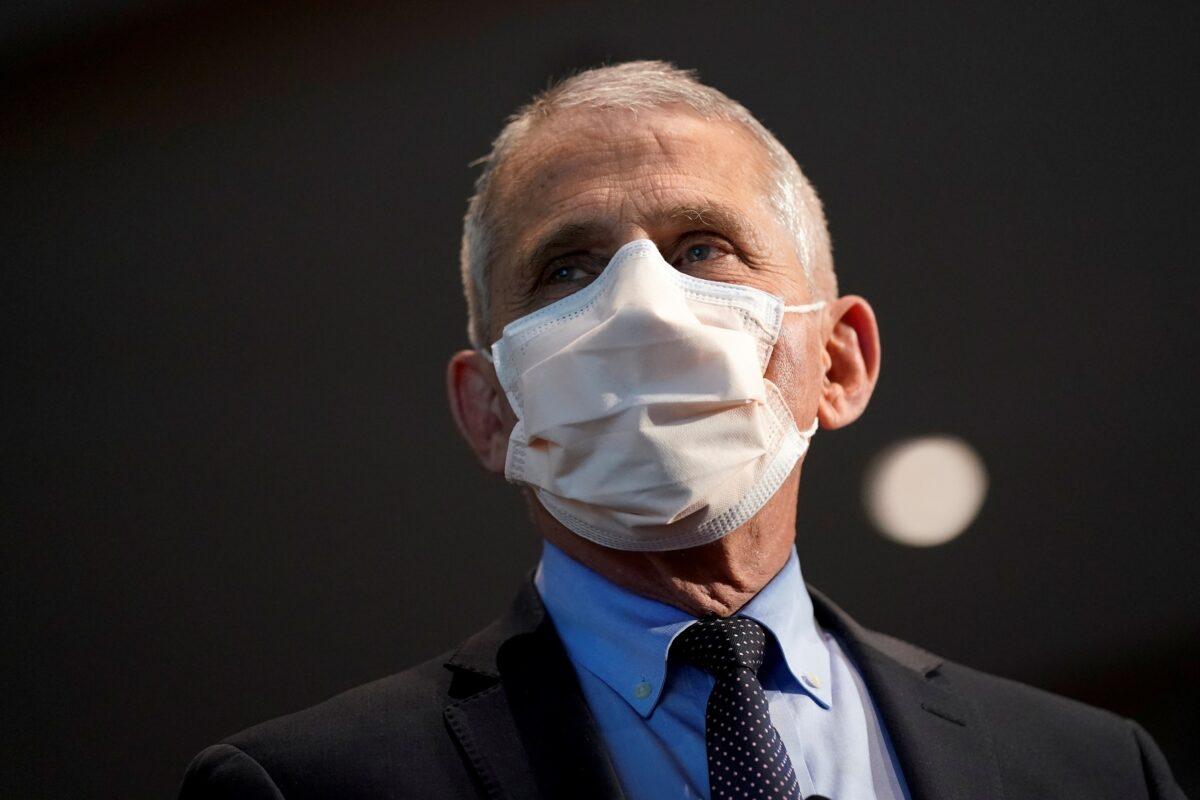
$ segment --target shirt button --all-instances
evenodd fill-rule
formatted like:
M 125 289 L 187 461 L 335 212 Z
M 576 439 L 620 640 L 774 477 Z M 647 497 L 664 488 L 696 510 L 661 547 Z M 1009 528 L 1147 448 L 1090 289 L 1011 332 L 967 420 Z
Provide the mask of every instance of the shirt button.
M 801 677 L 805 683 L 812 688 L 817 689 L 821 688 L 822 683 L 818 675 L 810 673 L 806 673 Z
M 652 688 L 650 683 L 644 681 L 637 684 L 634 688 L 633 693 L 638 700 L 645 699 L 651 695 Z

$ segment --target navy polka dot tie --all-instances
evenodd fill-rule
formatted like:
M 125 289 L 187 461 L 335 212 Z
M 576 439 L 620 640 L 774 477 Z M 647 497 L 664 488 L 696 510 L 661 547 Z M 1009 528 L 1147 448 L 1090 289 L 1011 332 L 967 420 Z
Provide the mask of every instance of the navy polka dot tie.
M 717 680 L 707 702 L 705 722 L 710 798 L 799 799 L 801 795 L 794 769 L 777 731 L 771 723 L 766 696 L 757 676 L 764 657 L 766 638 L 763 628 L 755 621 L 741 616 L 730 618 L 706 617 L 686 629 L 673 641 L 671 655 L 711 673 Z

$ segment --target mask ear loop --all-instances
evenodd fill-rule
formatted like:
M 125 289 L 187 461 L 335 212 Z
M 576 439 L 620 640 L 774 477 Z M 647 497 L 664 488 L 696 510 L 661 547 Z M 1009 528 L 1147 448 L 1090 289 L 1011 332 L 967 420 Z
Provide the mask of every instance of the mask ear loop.
M 491 347 L 480 346 L 474 335 L 469 336 L 471 347 L 490 364 L 495 365 L 493 357 L 491 353 Z

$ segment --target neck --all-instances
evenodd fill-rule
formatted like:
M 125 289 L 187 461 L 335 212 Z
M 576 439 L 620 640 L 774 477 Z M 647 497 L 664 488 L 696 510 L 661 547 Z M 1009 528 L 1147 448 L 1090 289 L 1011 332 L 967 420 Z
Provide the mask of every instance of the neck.
M 676 607 L 696 617 L 711 613 L 724 617 L 734 614 L 755 596 L 785 565 L 792 549 L 795 535 L 795 491 L 786 491 L 786 485 L 759 513 L 744 525 L 715 542 L 682 550 L 659 552 L 630 552 L 607 548 L 575 535 L 551 517 L 534 498 L 529 498 L 530 510 L 542 535 L 572 558 L 625 589 Z

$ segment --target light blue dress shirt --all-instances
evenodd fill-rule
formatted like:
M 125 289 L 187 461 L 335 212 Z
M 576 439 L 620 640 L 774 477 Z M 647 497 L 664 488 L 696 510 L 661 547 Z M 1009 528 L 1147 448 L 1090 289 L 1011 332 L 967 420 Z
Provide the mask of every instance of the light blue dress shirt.
M 627 591 L 580 564 L 547 541 L 535 577 L 535 585 L 563 643 L 627 796 L 632 799 L 709 798 L 705 733 L 705 707 L 715 680 L 701 669 L 667 660 L 672 639 L 696 620 L 679 609 Z M 789 754 L 804 797 L 819 793 L 835 800 L 909 800 L 899 765 L 862 678 L 832 635 L 818 628 L 794 548 L 785 567 L 739 612 L 765 626 L 778 644 L 769 646 L 760 676 L 768 700 L 771 718 Z

